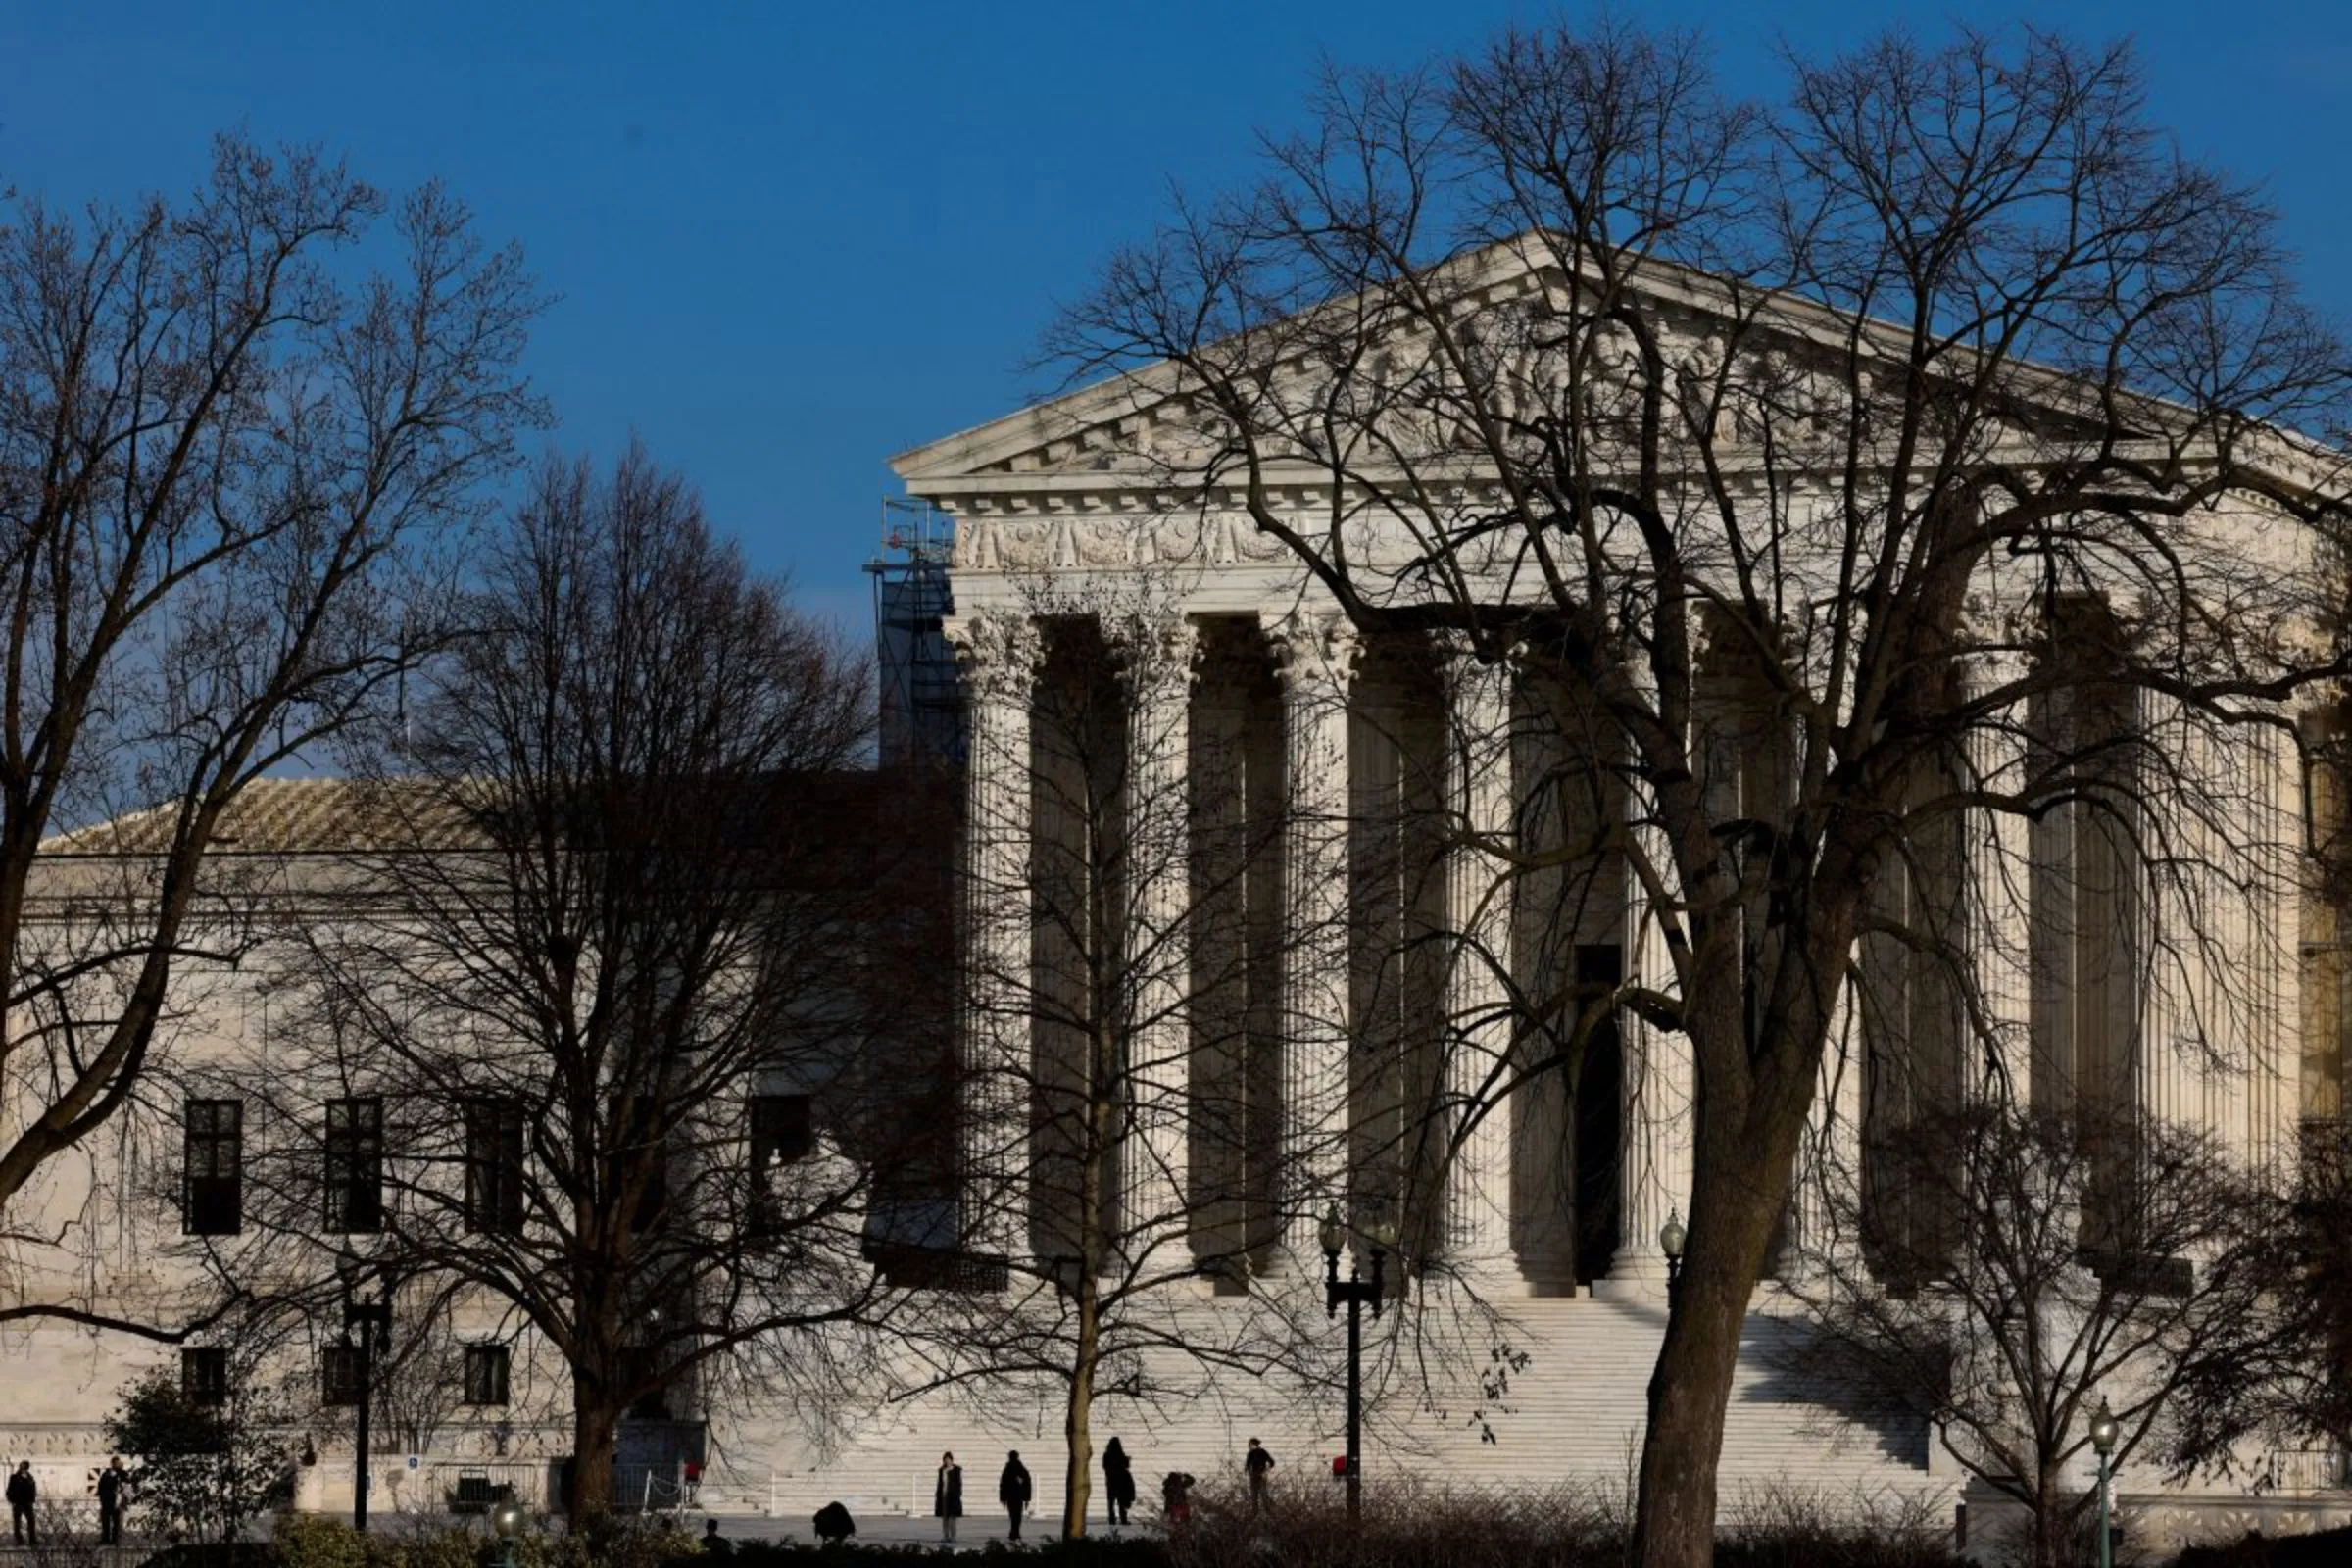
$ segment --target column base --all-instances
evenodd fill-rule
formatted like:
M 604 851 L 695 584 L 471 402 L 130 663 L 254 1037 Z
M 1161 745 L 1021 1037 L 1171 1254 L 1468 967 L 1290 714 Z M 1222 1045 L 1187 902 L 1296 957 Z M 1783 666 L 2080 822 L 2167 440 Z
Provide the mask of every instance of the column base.
M 1612 1257 L 1608 1274 L 1594 1285 L 1594 1294 L 1603 1298 L 1623 1300 L 1663 1302 L 1668 1297 L 1669 1276 L 1664 1257 L 1652 1250 L 1620 1249 Z

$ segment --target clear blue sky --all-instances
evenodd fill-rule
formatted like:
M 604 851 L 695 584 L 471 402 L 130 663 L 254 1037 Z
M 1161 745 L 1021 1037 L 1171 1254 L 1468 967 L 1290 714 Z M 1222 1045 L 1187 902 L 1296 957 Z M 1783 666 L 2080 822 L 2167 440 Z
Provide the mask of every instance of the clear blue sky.
M 1505 21 L 1544 22 L 1561 8 L 1497 0 L 1095 0 L 1090 4 L 970 0 L 963 4 L 530 3 L 0 0 L 0 184 L 71 201 L 186 190 L 200 173 L 210 133 L 240 122 L 261 140 L 321 141 L 386 188 L 443 176 L 498 238 L 518 238 L 560 304 L 536 335 L 531 369 L 561 414 L 553 441 L 608 453 L 634 431 L 702 485 L 711 514 L 767 568 L 793 570 L 810 604 L 860 621 L 888 453 L 1008 411 L 1047 382 L 1024 366 L 1055 302 L 1082 289 L 1106 252 L 1162 214 L 1170 180 L 1207 191 L 1248 177 L 1253 128 L 1297 124 L 1298 95 L 1317 60 L 1398 65 L 1437 49 L 1474 47 Z M 2311 297 L 2341 319 L 2352 313 L 2352 0 L 2044 0 L 2029 7 L 1994 3 L 1978 21 L 2033 20 L 2097 39 L 2132 34 L 2141 46 L 2156 115 L 2193 152 L 2267 181 L 2285 212 Z M 1706 27 L 1731 85 L 1755 94 L 1776 89 L 1775 39 L 1811 51 L 1840 47 L 1899 19 L 1932 35 L 1961 7 L 1852 0 L 1628 2 L 1625 14 Z

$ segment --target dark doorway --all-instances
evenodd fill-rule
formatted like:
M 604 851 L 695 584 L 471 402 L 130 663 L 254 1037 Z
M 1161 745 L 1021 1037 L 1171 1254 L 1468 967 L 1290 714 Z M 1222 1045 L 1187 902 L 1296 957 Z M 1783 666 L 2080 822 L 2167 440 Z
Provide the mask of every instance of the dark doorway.
M 1572 1139 L 1577 1284 L 1586 1286 L 1604 1276 L 1621 1242 L 1621 1172 L 1624 1064 L 1620 1032 L 1613 1012 L 1593 1029 L 1586 1044 L 1575 1095 Z M 1623 979 L 1622 947 L 1611 944 L 1576 947 L 1576 980 L 1580 999 L 1611 995 Z

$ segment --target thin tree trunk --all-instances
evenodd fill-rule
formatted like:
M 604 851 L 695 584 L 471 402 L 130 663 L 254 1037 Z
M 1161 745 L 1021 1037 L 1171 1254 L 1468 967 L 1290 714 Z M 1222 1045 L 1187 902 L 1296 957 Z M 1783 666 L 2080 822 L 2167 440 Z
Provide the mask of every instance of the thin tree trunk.
M 1064 1540 L 1075 1540 L 1085 1536 L 1091 1489 L 1091 1409 L 1100 1342 L 1099 1308 L 1096 1281 L 1086 1277 L 1078 1283 L 1078 1335 L 1069 1382 L 1065 1417 L 1066 1461 L 1064 1509 L 1061 1533 Z

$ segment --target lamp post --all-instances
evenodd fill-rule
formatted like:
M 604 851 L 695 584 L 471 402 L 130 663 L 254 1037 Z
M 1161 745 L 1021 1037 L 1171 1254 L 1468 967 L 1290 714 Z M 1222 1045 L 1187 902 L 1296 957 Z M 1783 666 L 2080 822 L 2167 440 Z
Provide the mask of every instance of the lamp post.
M 1681 1265 L 1688 1235 L 1678 1209 L 1673 1209 L 1659 1230 L 1658 1241 L 1666 1264 L 1668 1290 L 1671 1297 L 1678 1282 Z
M 1395 1244 L 1395 1228 L 1384 1219 L 1375 1223 L 1366 1236 L 1371 1245 L 1371 1268 L 1369 1281 L 1362 1279 L 1352 1258 L 1348 1280 L 1340 1279 L 1339 1260 L 1348 1235 L 1336 1202 L 1327 1208 L 1319 1236 L 1327 1260 L 1327 1317 L 1336 1316 L 1343 1303 L 1348 1307 L 1347 1388 L 1345 1479 L 1348 1512 L 1351 1524 L 1360 1519 L 1361 1378 L 1361 1309 L 1368 1302 L 1376 1319 L 1383 1307 L 1385 1254 Z
M 502 1568 L 517 1568 L 518 1540 L 525 1523 L 524 1511 L 520 1503 L 511 1495 L 496 1506 L 491 1517 L 492 1527 L 500 1544 Z
M 391 1328 L 390 1287 L 381 1286 L 378 1299 L 369 1302 L 361 1298 L 359 1281 L 346 1279 L 342 1296 L 344 1343 L 356 1346 L 358 1366 L 356 1444 L 353 1519 L 355 1531 L 367 1532 L 370 1482 L 370 1423 L 374 1357 L 388 1347 Z
M 2110 1458 L 2119 1435 L 2119 1425 L 2103 1396 L 2101 1403 L 2090 1425 L 2089 1438 L 2097 1459 L 2098 1494 L 2098 1556 L 2100 1568 L 2112 1568 L 2109 1491 L 2110 1477 Z

